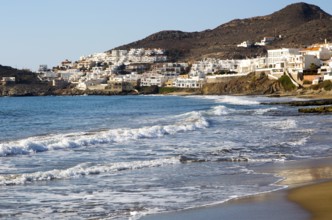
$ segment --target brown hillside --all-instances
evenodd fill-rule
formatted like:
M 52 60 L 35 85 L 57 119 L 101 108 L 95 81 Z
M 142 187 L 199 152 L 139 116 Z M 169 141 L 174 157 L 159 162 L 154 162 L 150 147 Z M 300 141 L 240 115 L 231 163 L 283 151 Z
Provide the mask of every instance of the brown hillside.
M 284 47 L 304 47 L 315 43 L 324 41 L 324 39 L 332 40 L 332 16 L 325 12 L 317 6 L 304 3 L 296 3 L 288 6 L 281 10 L 270 15 L 250 18 L 246 19 L 236 19 L 211 30 L 200 32 L 162 31 L 151 35 L 144 39 L 114 49 L 145 48 L 163 48 L 169 51 L 171 56 L 176 59 L 180 58 L 185 60 L 198 59 L 208 56 L 222 58 L 237 58 L 258 56 L 266 54 L 266 48 L 258 47 L 247 49 L 241 48 L 237 48 L 236 45 L 246 40 L 259 41 L 264 37 L 269 36 L 282 36 L 282 38 L 277 40 L 267 48 Z
M 4 66 L 0 65 L 0 79 L 2 79 L 2 77 L 15 77 L 16 79 L 16 83 L 37 83 L 41 81 L 37 78 L 37 77 L 36 73 L 24 70 L 19 70 L 8 66 Z

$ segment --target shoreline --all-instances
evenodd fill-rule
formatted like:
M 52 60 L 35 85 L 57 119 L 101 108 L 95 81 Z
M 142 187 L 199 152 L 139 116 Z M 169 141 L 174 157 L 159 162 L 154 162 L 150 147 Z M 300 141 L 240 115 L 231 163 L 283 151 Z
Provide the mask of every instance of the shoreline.
M 283 219 L 296 220 L 311 219 L 312 215 L 318 219 L 332 219 L 332 211 L 331 207 L 332 201 L 332 158 L 321 158 L 319 159 L 312 159 L 301 161 L 290 161 L 283 164 L 269 164 L 266 166 L 255 169 L 256 172 L 263 173 L 269 173 L 286 178 L 276 185 L 288 186 L 287 188 L 271 192 L 239 198 L 232 199 L 222 204 L 195 208 L 188 210 L 183 210 L 175 212 L 164 213 L 160 213 L 143 216 L 140 220 L 203 220 L 207 219 L 211 220 L 228 219 L 242 219 L 263 220 L 267 219 L 272 220 Z M 325 206 L 321 207 L 322 199 L 328 201 Z

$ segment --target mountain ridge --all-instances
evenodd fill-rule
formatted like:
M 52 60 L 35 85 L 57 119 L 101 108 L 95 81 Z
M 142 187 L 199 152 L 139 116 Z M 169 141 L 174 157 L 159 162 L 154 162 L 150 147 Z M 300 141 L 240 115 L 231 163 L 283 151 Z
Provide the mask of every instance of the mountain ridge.
M 229 22 L 222 24 L 211 30 L 208 29 L 200 32 L 189 32 L 165 30 L 150 35 L 142 39 L 113 49 L 148 48 L 161 48 L 166 49 L 174 60 L 185 60 L 200 59 L 206 57 L 212 57 L 228 59 L 262 56 L 266 54 L 266 49 L 278 47 L 305 47 L 315 43 L 322 42 L 326 39 L 331 40 L 332 34 L 332 16 L 324 11 L 319 7 L 314 5 L 302 2 L 289 5 L 284 8 L 269 15 L 255 17 L 243 19 L 235 19 Z M 256 42 L 268 36 L 282 37 L 266 47 L 257 47 L 245 49 L 235 46 L 244 41 L 248 40 Z

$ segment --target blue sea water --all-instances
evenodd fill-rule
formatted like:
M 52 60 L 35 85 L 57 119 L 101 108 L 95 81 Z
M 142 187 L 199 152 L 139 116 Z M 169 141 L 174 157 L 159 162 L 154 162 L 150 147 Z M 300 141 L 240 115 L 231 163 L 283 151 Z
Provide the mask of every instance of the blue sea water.
M 332 130 L 332 118 L 328 115 L 303 115 L 297 112 L 297 108 L 285 106 L 261 105 L 260 102 L 269 102 L 277 100 L 264 97 L 200 96 L 181 97 L 177 96 L 87 96 L 64 97 L 21 97 L 0 98 L 0 219 L 136 219 L 145 214 L 180 210 L 220 203 L 233 198 L 273 191 L 282 188 L 274 183 L 283 179 L 272 174 L 256 173 L 253 168 L 270 163 L 282 163 L 289 160 L 299 160 L 332 155 L 330 140 L 330 134 Z

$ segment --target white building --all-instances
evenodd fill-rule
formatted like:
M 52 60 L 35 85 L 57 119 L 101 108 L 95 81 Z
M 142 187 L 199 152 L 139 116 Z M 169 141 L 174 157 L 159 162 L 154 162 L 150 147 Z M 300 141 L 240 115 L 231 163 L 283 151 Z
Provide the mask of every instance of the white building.
M 164 76 L 160 74 L 154 73 L 146 73 L 142 75 L 141 79 L 140 86 L 144 87 L 147 86 L 147 87 L 151 86 L 155 86 L 162 87 L 167 80 L 168 80 L 167 77 Z
M 254 44 L 250 41 L 246 41 L 242 42 L 242 43 L 237 45 L 237 47 L 242 47 L 247 48 L 252 46 Z
M 260 41 L 262 42 L 256 42 L 255 45 L 260 46 L 265 46 L 271 44 L 275 39 L 275 37 L 265 37 Z
M 322 46 L 317 46 L 319 47 L 313 47 L 307 48 L 303 50 L 299 51 L 304 55 L 312 55 L 316 57 L 320 60 L 324 60 L 322 61 L 328 60 L 330 59 L 332 54 L 330 50 L 326 47 Z
M 323 77 L 324 82 L 325 80 L 329 80 L 332 81 L 332 67 L 330 66 L 322 66 L 318 71 L 318 73 L 322 75 Z
M 180 88 L 202 88 L 202 87 L 204 84 L 205 80 L 201 78 L 197 77 L 189 78 L 184 78 L 178 77 L 177 79 L 173 81 L 173 87 Z
M 303 70 L 307 70 L 311 68 L 312 64 L 319 66 L 321 65 L 321 62 L 316 56 L 312 55 L 304 55 L 300 54 L 302 55 L 293 55 L 289 56 L 285 64 L 285 67 L 302 72 Z
M 285 63 L 288 59 L 291 56 L 300 55 L 300 53 L 299 49 L 287 48 L 284 48 L 280 49 L 268 50 L 268 59 L 267 64 L 269 68 L 285 68 Z

